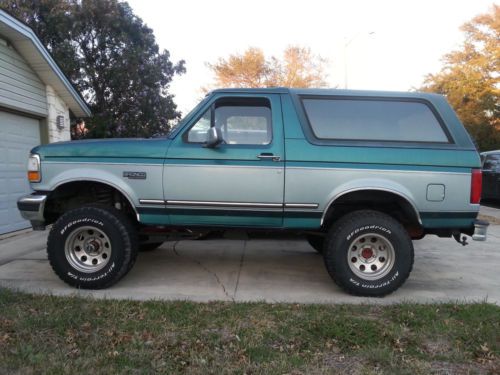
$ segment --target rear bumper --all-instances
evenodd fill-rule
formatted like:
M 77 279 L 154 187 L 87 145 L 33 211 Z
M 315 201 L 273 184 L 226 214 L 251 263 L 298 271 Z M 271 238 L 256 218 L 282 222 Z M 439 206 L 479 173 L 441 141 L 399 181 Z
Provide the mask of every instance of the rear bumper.
M 474 231 L 472 235 L 472 239 L 476 241 L 486 241 L 487 237 L 487 229 L 489 225 L 489 222 L 482 220 L 475 220 L 474 223 Z
M 34 194 L 24 196 L 18 199 L 17 206 L 23 218 L 30 221 L 32 226 L 34 230 L 44 230 L 45 228 L 44 210 L 46 201 L 47 199 L 47 195 L 39 194 Z

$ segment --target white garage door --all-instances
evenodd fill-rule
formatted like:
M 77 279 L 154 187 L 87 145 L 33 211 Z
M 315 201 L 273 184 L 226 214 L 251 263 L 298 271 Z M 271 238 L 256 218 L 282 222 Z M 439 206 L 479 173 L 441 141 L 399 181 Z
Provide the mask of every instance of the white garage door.
M 29 222 L 22 219 L 17 209 L 17 198 L 28 193 L 29 195 L 30 189 L 26 176 L 26 168 L 29 152 L 32 148 L 40 143 L 39 121 L 35 119 L 0 111 L 0 234 L 6 233 L 29 227 Z

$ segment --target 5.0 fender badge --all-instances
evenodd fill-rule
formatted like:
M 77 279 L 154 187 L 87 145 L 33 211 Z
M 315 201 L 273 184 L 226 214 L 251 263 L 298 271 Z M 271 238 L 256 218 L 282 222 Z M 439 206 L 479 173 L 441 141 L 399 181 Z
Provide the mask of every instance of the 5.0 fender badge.
M 135 179 L 146 179 L 147 177 L 147 176 L 146 172 L 127 171 L 125 171 L 123 172 L 123 176 L 124 178 Z

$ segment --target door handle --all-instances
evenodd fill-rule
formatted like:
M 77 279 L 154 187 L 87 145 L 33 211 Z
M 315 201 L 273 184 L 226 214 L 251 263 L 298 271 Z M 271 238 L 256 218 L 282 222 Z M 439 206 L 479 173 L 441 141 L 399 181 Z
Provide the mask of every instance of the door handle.
M 262 160 L 267 160 L 278 161 L 280 160 L 280 156 L 272 154 L 273 153 L 262 153 L 258 155 L 257 154 L 257 158 L 261 159 Z

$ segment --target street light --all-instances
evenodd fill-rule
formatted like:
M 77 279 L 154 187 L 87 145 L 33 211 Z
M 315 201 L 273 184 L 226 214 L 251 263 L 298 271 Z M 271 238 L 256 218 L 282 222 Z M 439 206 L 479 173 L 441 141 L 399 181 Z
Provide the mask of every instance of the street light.
M 348 87 L 348 72 L 347 53 L 347 49 L 350 44 L 362 34 L 358 33 L 355 36 L 348 40 L 347 41 L 347 37 L 345 38 L 346 42 L 344 44 L 344 88 L 347 89 Z M 373 32 L 368 32 L 366 35 L 370 36 L 375 34 L 375 32 L 371 31 Z

